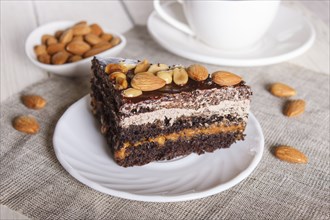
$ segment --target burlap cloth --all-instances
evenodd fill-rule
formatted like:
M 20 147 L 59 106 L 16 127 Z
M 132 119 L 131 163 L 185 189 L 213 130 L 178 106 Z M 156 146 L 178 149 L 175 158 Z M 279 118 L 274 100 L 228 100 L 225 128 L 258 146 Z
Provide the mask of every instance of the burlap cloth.
M 207 65 L 211 70 L 223 69 L 230 70 L 242 75 L 254 91 L 252 111 L 260 122 L 265 136 L 265 150 L 262 160 L 254 172 L 246 180 L 226 191 L 210 197 L 192 201 L 172 203 L 151 203 L 127 200 L 100 193 L 82 184 L 68 174 L 57 161 L 52 144 L 53 131 L 57 121 L 68 107 L 89 92 L 89 78 L 72 79 L 57 77 L 52 77 L 28 88 L 21 93 L 37 93 L 46 98 L 48 102 L 46 108 L 38 111 L 29 110 L 20 103 L 20 93 L 13 96 L 1 104 L 1 195 L 0 199 L 1 203 L 33 219 L 326 219 L 330 219 L 329 184 L 329 77 L 288 63 L 284 63 L 270 66 L 249 68 L 232 68 Z M 133 58 L 147 58 L 155 62 L 159 61 L 170 64 L 177 63 L 188 65 L 194 62 L 176 56 L 164 50 L 150 38 L 145 28 L 139 27 L 126 33 L 128 44 L 121 56 Z M 287 118 L 281 114 L 285 100 L 273 96 L 266 90 L 267 84 L 278 81 L 286 83 L 297 89 L 298 95 L 294 98 L 301 98 L 307 100 L 307 110 L 300 118 Z M 293 146 L 305 153 L 309 159 L 308 165 L 296 165 L 280 161 L 272 155 L 272 148 L 279 144 L 284 144 Z M 41 125 L 41 131 L 36 135 L 26 135 L 13 129 L 11 120 L 19 114 L 30 114 L 36 117 Z

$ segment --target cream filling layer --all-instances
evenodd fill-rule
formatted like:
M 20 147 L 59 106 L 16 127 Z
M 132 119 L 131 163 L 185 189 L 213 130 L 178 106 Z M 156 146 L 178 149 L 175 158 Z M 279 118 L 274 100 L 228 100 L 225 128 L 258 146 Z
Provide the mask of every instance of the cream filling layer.
M 131 109 L 134 108 L 138 112 L 143 108 L 148 108 L 158 110 L 171 106 L 170 108 L 175 108 L 194 109 L 197 105 L 201 107 L 205 107 L 213 103 L 212 105 L 216 105 L 220 102 L 225 100 L 232 101 L 237 101 L 242 100 L 242 95 L 241 93 L 245 94 L 249 92 L 249 88 L 244 88 L 244 90 L 240 91 L 233 87 L 223 87 L 221 88 L 214 88 L 206 91 L 197 89 L 195 90 L 193 95 L 190 94 L 187 98 L 186 96 L 187 92 L 183 92 L 169 97 L 165 96 L 160 98 L 156 100 L 148 101 L 148 100 L 136 103 L 124 104 L 121 108 L 121 112 L 125 115 L 131 115 Z
M 164 121 L 166 116 L 169 120 L 171 118 L 170 123 L 172 123 L 178 118 L 183 116 L 187 117 L 198 116 L 203 116 L 207 117 L 213 115 L 224 116 L 230 114 L 234 114 L 238 117 L 240 117 L 247 121 L 247 117 L 249 110 L 250 104 L 250 100 L 232 101 L 226 100 L 221 102 L 217 105 L 209 105 L 205 107 L 197 109 L 184 109 L 178 108 L 162 109 L 151 112 L 142 113 L 128 117 L 123 118 L 120 123 L 120 126 L 125 128 L 131 125 L 141 125 L 154 122 L 158 120 L 160 121 Z

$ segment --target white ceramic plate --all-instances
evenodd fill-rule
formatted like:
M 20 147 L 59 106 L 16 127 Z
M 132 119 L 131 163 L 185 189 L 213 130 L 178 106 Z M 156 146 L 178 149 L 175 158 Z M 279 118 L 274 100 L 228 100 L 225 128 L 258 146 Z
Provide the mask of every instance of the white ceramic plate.
M 162 46 L 169 51 L 180 56 L 193 60 L 206 63 L 229 66 L 256 66 L 273 64 L 285 61 L 291 59 L 300 55 L 307 51 L 312 45 L 315 39 L 315 32 L 312 26 L 300 13 L 281 5 L 277 15 L 273 23 L 264 37 L 256 45 L 251 48 L 245 49 L 241 51 L 226 51 L 213 48 L 199 41 L 195 38 L 184 33 L 174 28 L 165 21 L 154 11 L 150 16 L 147 23 L 148 29 L 155 40 Z M 163 7 L 168 13 L 182 22 L 186 22 L 183 13 L 181 5 L 177 3 L 168 3 Z
M 261 159 L 264 147 L 264 140 L 262 131 L 260 126 L 254 115 L 250 113 L 249 121 L 246 130 L 246 140 L 234 144 L 228 149 L 221 149 L 214 152 L 201 155 L 192 154 L 188 156 L 174 159 L 169 161 L 154 162 L 146 165 L 126 168 L 117 165 L 114 161 L 104 138 L 99 131 L 99 126 L 92 114 L 89 106 L 90 100 L 89 96 L 86 96 L 74 104 L 67 110 L 57 123 L 53 139 L 56 156 L 62 165 L 71 175 L 84 184 L 98 191 L 118 197 L 134 200 L 156 202 L 169 202 L 182 201 L 196 199 L 216 194 L 229 188 L 237 184 L 251 174 Z
M 31 61 L 33 63 L 40 68 L 48 72 L 64 76 L 82 76 L 90 74 L 91 61 L 93 58 L 93 56 L 88 58 L 83 59 L 77 62 L 58 65 L 44 64 L 38 61 L 36 56 L 34 52 L 34 45 L 41 45 L 41 39 L 42 35 L 47 34 L 54 34 L 56 31 L 65 29 L 73 25 L 78 22 L 70 21 L 55 21 L 57 22 L 48 23 L 37 28 L 31 32 L 26 41 L 25 46 L 25 50 L 28 57 Z M 97 56 L 114 57 L 122 51 L 126 44 L 126 38 L 122 35 L 113 31 L 108 30 L 108 29 L 103 27 L 103 29 L 106 33 L 110 33 L 120 38 L 121 42 L 116 46 L 105 51 L 101 53 L 97 54 Z

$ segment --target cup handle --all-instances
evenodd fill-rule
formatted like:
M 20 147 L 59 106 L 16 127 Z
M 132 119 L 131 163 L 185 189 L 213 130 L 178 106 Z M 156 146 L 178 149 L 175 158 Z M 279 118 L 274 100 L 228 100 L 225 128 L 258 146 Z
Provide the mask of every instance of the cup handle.
M 153 3 L 154 7 L 156 11 L 159 15 L 161 17 L 167 22 L 171 25 L 179 30 L 188 34 L 194 36 L 195 34 L 191 29 L 190 27 L 174 18 L 169 15 L 162 7 L 160 3 L 160 0 L 154 0 Z M 182 4 L 182 2 L 181 0 L 177 0 L 178 2 Z

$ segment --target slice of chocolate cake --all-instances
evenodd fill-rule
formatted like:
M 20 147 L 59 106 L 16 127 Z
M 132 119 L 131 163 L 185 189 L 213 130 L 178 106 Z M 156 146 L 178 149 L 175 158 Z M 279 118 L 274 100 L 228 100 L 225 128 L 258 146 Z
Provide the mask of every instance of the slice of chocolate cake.
M 213 73 L 211 77 L 205 67 L 195 64 L 186 68 L 180 65 L 169 66 L 164 64 L 150 64 L 147 60 L 141 61 L 118 58 L 103 59 L 96 56 L 92 62 L 93 76 L 91 80 L 91 101 L 93 112 L 101 125 L 101 131 L 105 136 L 114 156 L 114 160 L 123 167 L 138 165 L 143 165 L 153 161 L 169 159 L 193 153 L 201 154 L 221 148 L 227 148 L 236 141 L 243 140 L 250 104 L 251 90 L 240 77 L 232 73 L 220 71 Z

